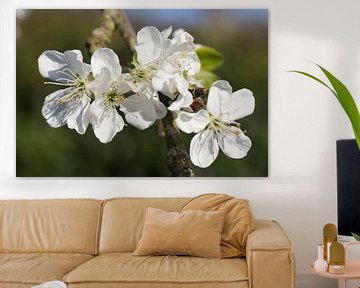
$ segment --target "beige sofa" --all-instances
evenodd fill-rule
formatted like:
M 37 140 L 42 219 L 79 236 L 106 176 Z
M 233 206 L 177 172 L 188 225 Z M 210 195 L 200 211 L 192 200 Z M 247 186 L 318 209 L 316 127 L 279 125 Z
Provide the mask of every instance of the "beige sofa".
M 140 257 L 132 255 L 142 230 L 145 207 L 150 206 L 171 211 L 178 211 L 189 199 L 183 198 L 117 198 L 104 201 L 90 199 L 44 200 L 0 200 L 0 288 L 26 287 L 52 280 L 61 280 L 67 283 L 69 287 L 78 288 L 86 287 L 153 288 L 240 288 L 244 287 L 259 288 L 294 288 L 294 259 L 291 241 L 278 223 L 267 220 L 256 220 L 255 230 L 249 235 L 246 258 L 220 259 L 211 259 L 183 256 L 150 256 Z

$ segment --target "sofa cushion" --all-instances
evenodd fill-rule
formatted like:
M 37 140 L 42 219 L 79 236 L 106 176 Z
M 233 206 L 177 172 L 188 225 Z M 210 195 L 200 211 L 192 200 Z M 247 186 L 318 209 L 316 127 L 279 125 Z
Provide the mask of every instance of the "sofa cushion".
M 107 200 L 104 204 L 99 247 L 99 253 L 133 252 L 141 236 L 144 220 L 145 210 L 148 206 L 169 211 L 179 211 L 184 204 L 189 201 L 189 198 L 117 198 L 115 199 Z
M 247 265 L 245 260 L 240 258 L 228 259 L 212 259 L 184 256 L 134 256 L 130 253 L 112 253 L 98 256 L 78 267 L 64 277 L 64 281 L 68 283 L 95 283 L 104 282 L 113 283 L 117 282 L 126 283 L 217 283 L 247 282 L 248 276 Z
M 61 280 L 63 276 L 72 270 L 93 257 L 94 256 L 83 254 L 59 253 L 0 253 L 0 286 L 4 283 L 35 284 L 39 284 L 53 280 Z
M 170 212 L 150 207 L 147 207 L 144 226 L 141 238 L 133 254 L 138 256 L 151 255 L 190 255 L 211 258 L 221 258 L 220 242 L 225 213 L 224 211 L 209 211 L 193 210 L 182 212 Z
M 222 258 L 240 257 L 246 257 L 246 243 L 248 235 L 254 228 L 254 218 L 248 204 L 248 200 L 237 199 L 231 196 L 223 194 L 204 194 L 192 199 L 182 207 L 181 211 L 196 210 L 205 210 L 214 211 L 222 210 L 226 212 L 221 242 L 223 253 Z
M 0 253 L 15 252 L 13 253 L 22 252 L 33 253 L 46 252 L 95 254 L 97 250 L 97 241 L 101 210 L 102 201 L 87 199 L 66 199 L 62 200 L 0 200 Z

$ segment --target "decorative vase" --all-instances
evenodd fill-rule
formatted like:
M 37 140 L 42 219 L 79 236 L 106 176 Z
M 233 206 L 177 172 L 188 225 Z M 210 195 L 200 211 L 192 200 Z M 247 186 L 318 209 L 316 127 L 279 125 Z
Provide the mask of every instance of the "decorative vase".
M 320 244 L 319 246 L 318 244 L 318 258 L 315 262 L 314 265 L 314 269 L 321 272 L 327 272 L 328 266 L 327 260 L 326 262 L 324 259 L 324 245 Z

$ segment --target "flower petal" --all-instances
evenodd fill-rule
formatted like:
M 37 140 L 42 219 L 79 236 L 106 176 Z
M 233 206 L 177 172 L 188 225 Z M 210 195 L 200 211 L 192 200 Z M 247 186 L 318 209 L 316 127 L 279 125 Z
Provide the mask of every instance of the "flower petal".
M 193 43 L 194 39 L 192 35 L 191 35 L 183 29 L 181 28 L 176 30 L 175 30 L 173 34 L 173 39 L 178 43 Z
M 163 54 L 167 56 L 169 56 L 177 52 L 186 53 L 190 52 L 194 52 L 196 47 L 195 48 L 194 42 L 193 44 L 194 39 L 191 35 L 182 29 L 177 29 L 179 30 L 174 31 L 172 39 L 169 41 L 172 42 L 168 46 L 166 50 Z
M 162 38 L 165 39 L 169 38 L 172 32 L 172 26 L 169 27 L 161 31 Z
M 98 48 L 94 53 L 91 58 L 91 67 L 94 74 L 95 75 L 100 74 L 103 67 L 104 68 L 105 67 L 110 71 L 113 82 L 114 81 L 120 78 L 122 70 L 119 60 L 118 56 L 116 55 L 114 51 L 108 48 Z
M 138 94 L 140 94 L 146 97 L 150 100 L 154 107 L 157 115 L 157 119 L 161 119 L 165 117 L 167 113 L 167 109 L 165 105 L 159 100 L 159 96 L 157 92 L 153 90 L 150 86 L 148 86 L 143 88 L 142 88 Z
M 190 92 L 185 94 L 179 94 L 176 98 L 171 104 L 168 108 L 171 111 L 178 111 L 182 108 L 184 108 L 188 107 L 192 104 L 193 100 L 193 97 L 191 93 Z
M 90 107 L 91 113 L 91 117 L 90 122 L 92 125 L 93 126 L 99 126 L 104 116 L 106 111 L 106 107 L 102 98 L 97 98 L 92 102 Z
M 218 143 L 220 147 L 224 154 L 231 158 L 237 159 L 244 158 L 247 154 L 251 147 L 252 143 L 249 137 L 246 136 L 239 128 L 235 127 L 231 127 L 229 131 L 220 130 L 217 134 Z
M 193 76 L 198 74 L 200 72 L 201 66 L 200 60 L 197 55 L 196 52 L 193 52 L 186 54 L 186 60 L 185 58 L 187 65 L 187 71 L 189 76 Z
M 72 72 L 78 75 L 82 78 L 86 78 L 87 76 L 91 71 L 91 67 L 88 63 L 83 63 L 83 58 L 80 50 L 68 50 L 64 52 L 65 59 L 67 63 L 68 64 L 66 68 L 70 69 Z
M 230 104 L 230 100 L 232 93 L 232 88 L 229 83 L 229 82 L 223 80 L 219 80 L 215 82 L 214 82 L 211 87 L 209 93 L 207 103 L 207 110 L 212 114 L 216 116 L 228 113 Z
M 156 113 L 156 117 L 157 119 L 161 119 L 165 117 L 167 113 L 167 109 L 165 105 L 156 98 L 155 97 L 151 97 L 150 100 L 154 106 Z
M 208 111 L 204 110 L 201 110 L 196 113 L 192 113 L 181 111 L 176 112 L 176 115 L 175 122 L 178 128 L 182 131 L 186 133 L 197 133 L 204 129 L 208 125 L 210 121 L 210 117 Z
M 66 83 L 74 79 L 76 74 L 85 77 L 91 72 L 91 66 L 82 62 L 82 53 L 78 50 L 68 50 L 63 53 L 53 50 L 48 50 L 41 54 L 38 60 L 39 71 L 42 76 L 58 82 Z
M 119 132 L 123 130 L 124 126 L 124 122 L 122 118 L 114 108 L 107 108 L 107 110 L 104 106 L 104 112 L 98 125 L 93 125 L 93 129 L 96 136 L 100 141 L 102 143 L 107 143 L 111 142 L 115 135 Z
M 84 134 L 90 121 L 91 116 L 90 105 L 90 99 L 86 96 L 84 95 L 80 97 L 82 98 L 76 100 L 76 107 L 72 113 L 71 113 L 67 119 L 67 124 L 70 129 L 74 129 L 80 134 Z
M 132 87 L 133 85 L 131 84 L 134 84 L 128 81 L 125 81 L 121 80 L 116 83 L 116 89 L 119 94 L 125 94 L 131 91 L 132 91 Z
M 175 99 L 175 94 L 177 91 L 177 85 L 176 80 L 174 76 L 162 70 L 158 70 L 154 76 L 153 77 L 152 82 L 153 88 L 157 91 L 162 93 L 167 96 L 171 99 Z
M 141 130 L 143 130 L 151 126 L 155 122 L 157 118 L 157 114 L 154 106 L 150 100 L 145 96 L 140 94 L 134 94 L 124 100 L 120 108 L 124 112 L 126 120 L 128 123 Z
M 162 49 L 162 35 L 156 27 L 148 26 L 141 29 L 137 34 L 137 44 L 135 47 L 137 54 L 137 60 L 140 64 L 144 66 L 153 62 L 157 60 L 160 56 Z
M 230 103 L 228 111 L 228 114 L 224 115 L 224 119 L 228 120 L 230 122 L 240 119 L 252 114 L 254 112 L 255 106 L 255 99 L 252 92 L 250 90 L 246 89 L 242 89 L 233 93 L 230 99 Z
M 93 92 L 96 98 L 103 98 L 103 94 L 110 89 L 112 83 L 110 71 L 106 68 L 104 66 L 99 74 L 96 75 L 94 81 L 90 82 L 87 87 Z
M 175 75 L 175 76 L 177 87 L 177 91 L 182 94 L 184 95 L 189 94 L 191 95 L 192 94 L 188 91 L 189 85 L 188 81 L 183 78 L 183 77 L 178 74 Z
M 169 110 L 173 111 L 180 110 L 180 108 L 182 108 L 189 107 L 193 102 L 193 96 L 189 90 L 188 91 L 189 84 L 186 80 L 176 75 L 175 80 L 176 78 L 177 90 L 180 93 L 175 100 L 168 108 Z
M 195 135 L 192 139 L 190 143 L 190 157 L 193 164 L 201 168 L 205 168 L 211 165 L 218 156 L 219 149 L 215 133 L 213 129 L 209 129 L 201 132 Z
M 167 58 L 176 53 L 185 53 L 193 51 L 195 49 L 193 45 L 186 42 L 182 43 L 180 43 L 173 39 L 166 41 L 166 45 L 163 44 L 163 48 L 162 55 Z
M 82 53 L 80 50 L 66 50 L 64 53 L 64 54 L 68 61 L 76 61 L 83 62 L 83 58 Z
M 42 108 L 42 114 L 46 120 L 49 125 L 54 128 L 60 127 L 66 124 L 67 119 L 76 107 L 75 106 L 75 98 L 72 98 L 67 101 L 59 103 L 59 99 L 71 93 L 74 90 L 71 88 L 65 88 L 67 89 L 58 90 L 52 93 L 45 98 L 44 104 Z
M 122 76 L 123 81 L 127 82 L 128 85 L 134 93 L 138 93 L 141 89 L 144 89 L 144 87 L 149 87 L 148 83 L 140 81 L 141 82 L 136 82 L 133 77 L 133 76 L 128 73 L 123 73 Z
M 42 53 L 38 59 L 38 65 L 39 71 L 42 76 L 46 78 L 50 78 L 52 80 L 62 82 L 67 82 L 67 80 L 72 80 L 74 76 L 70 75 L 66 75 L 58 72 L 61 71 L 66 68 L 68 64 L 65 58 L 64 54 L 54 50 L 47 50 Z

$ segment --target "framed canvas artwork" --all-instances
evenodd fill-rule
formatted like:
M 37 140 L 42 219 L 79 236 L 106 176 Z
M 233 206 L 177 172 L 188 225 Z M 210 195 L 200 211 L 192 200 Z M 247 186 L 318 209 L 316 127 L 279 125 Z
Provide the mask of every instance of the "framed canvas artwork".
M 248 177 L 268 177 L 268 11 L 264 9 L 172 9 L 42 10 L 17 10 L 17 68 L 16 72 L 17 100 L 17 147 L 16 172 L 18 177 Z

